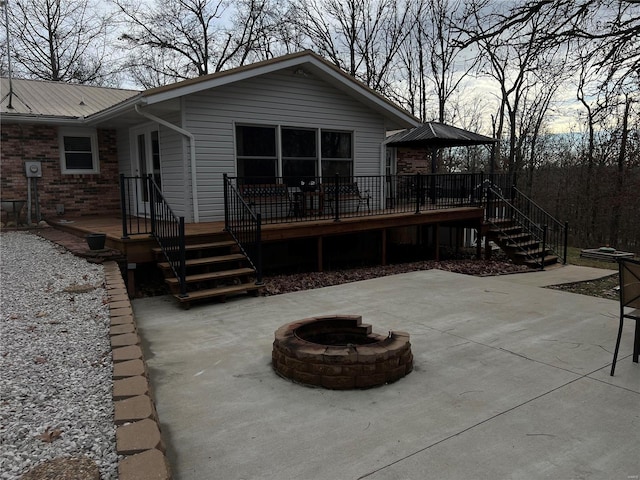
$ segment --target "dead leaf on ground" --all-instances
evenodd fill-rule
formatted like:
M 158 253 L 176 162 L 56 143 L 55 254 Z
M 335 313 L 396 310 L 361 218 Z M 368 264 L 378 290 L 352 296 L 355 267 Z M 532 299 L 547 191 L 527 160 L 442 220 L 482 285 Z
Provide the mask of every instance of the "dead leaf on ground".
M 92 286 L 94 285 L 86 284 L 76 284 L 74 283 L 64 289 L 63 291 L 69 293 L 86 293 L 95 290 L 96 287 Z
M 37 364 L 43 364 L 47 362 L 46 358 L 41 356 L 38 356 L 34 358 L 34 362 Z
M 51 427 L 47 427 L 47 429 L 41 434 L 36 437 L 43 441 L 47 443 L 50 443 L 61 436 L 62 432 L 60 429 L 55 429 L 51 430 Z

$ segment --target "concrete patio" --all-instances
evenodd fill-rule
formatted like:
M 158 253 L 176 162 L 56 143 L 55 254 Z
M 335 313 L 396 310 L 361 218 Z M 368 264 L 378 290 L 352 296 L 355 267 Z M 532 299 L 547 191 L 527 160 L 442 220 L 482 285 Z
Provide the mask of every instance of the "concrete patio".
M 627 479 L 640 477 L 640 366 L 630 360 L 634 322 L 626 322 L 615 378 L 608 375 L 618 326 L 618 302 L 547 289 L 539 286 L 595 278 L 611 272 L 572 266 L 540 272 L 482 278 L 431 270 L 270 297 L 248 298 L 182 310 L 171 296 L 133 300 L 132 304 L 145 349 L 162 430 L 169 446 L 168 455 L 176 479 L 271 479 L 278 480 L 399 479 Z M 283 324 L 306 317 L 338 313 L 359 315 L 379 333 L 400 329 L 410 333 L 415 370 L 396 383 L 368 390 L 332 391 L 298 385 L 277 376 L 270 366 L 274 330 Z

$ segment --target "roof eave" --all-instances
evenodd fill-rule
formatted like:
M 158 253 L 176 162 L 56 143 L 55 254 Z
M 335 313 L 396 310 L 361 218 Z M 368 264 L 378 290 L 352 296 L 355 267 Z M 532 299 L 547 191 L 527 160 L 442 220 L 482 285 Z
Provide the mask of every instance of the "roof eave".
M 309 51 L 304 51 L 275 60 L 261 62 L 232 70 L 194 79 L 188 80 L 169 86 L 152 89 L 140 94 L 150 105 L 199 92 L 282 70 L 298 67 L 305 64 L 311 65 L 344 89 L 357 96 L 402 127 L 414 127 L 420 125 L 420 120 L 410 114 L 361 83 L 327 62 L 316 54 Z
M 37 124 L 60 125 L 76 125 L 74 126 L 84 125 L 84 117 L 65 117 L 46 115 L 22 114 L 13 114 L 4 112 L 0 117 L 0 123 L 6 124 L 19 123 Z
M 134 110 L 135 105 L 146 105 L 147 101 L 146 99 L 142 97 L 142 92 L 128 99 L 113 106 L 88 116 L 85 119 L 85 123 L 92 126 L 112 119 L 125 112 Z

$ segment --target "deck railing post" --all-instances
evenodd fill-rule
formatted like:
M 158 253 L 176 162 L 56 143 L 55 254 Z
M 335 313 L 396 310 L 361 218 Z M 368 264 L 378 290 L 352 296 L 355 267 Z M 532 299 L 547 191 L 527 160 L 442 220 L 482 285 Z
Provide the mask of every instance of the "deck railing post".
M 563 249 L 563 264 L 565 264 L 566 266 L 567 260 L 568 240 L 568 235 L 569 225 L 567 221 L 565 221 L 564 226 L 564 237 L 563 244 L 564 242 Z
M 179 260 L 179 271 L 180 279 L 179 277 L 180 287 L 180 296 L 184 297 L 188 296 L 186 288 L 186 262 L 185 227 L 185 223 L 184 218 L 182 215 L 179 219 Z
M 422 189 L 422 178 L 420 174 L 421 173 L 416 173 L 415 189 L 415 193 L 416 205 L 415 214 L 419 214 L 420 212 L 420 208 Z
M 337 172 L 334 180 L 334 221 L 337 221 L 336 222 L 340 221 L 339 210 L 339 204 L 340 206 L 339 197 L 340 176 Z
M 542 241 L 541 260 L 541 270 L 544 270 L 545 254 L 547 242 L 547 236 L 548 228 L 546 224 L 543 227 Z
M 261 232 L 261 228 L 262 222 L 261 213 L 257 213 L 256 238 L 255 260 L 256 274 L 256 285 L 263 285 L 262 262 L 262 249 Z
M 227 232 L 229 229 L 229 204 L 228 181 L 228 175 L 224 172 L 223 177 L 224 206 L 225 226 L 224 228 Z
M 127 197 L 125 189 L 125 184 L 126 182 L 124 174 L 120 174 L 120 197 L 121 205 L 122 227 L 122 239 L 128 239 L 127 219 L 128 217 L 126 205 L 126 199 Z
M 147 188 L 149 200 L 150 215 L 151 225 L 151 236 L 157 236 L 156 225 L 156 220 L 155 197 L 154 183 L 151 175 L 149 173 L 146 179 L 147 183 Z

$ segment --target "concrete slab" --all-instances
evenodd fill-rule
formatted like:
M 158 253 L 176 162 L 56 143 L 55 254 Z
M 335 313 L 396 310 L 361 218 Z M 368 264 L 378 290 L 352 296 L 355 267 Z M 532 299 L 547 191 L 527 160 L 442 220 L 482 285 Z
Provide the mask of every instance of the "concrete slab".
M 624 334 L 616 377 L 607 379 L 618 323 L 616 302 L 524 285 L 501 277 L 479 278 L 432 270 L 271 297 L 242 299 L 181 310 L 171 296 L 134 300 L 133 306 L 145 350 L 162 430 L 169 444 L 168 455 L 177 479 L 218 478 L 222 479 L 493 478 L 601 478 L 605 470 L 609 479 L 640 474 L 640 461 L 637 455 L 637 435 L 640 419 L 640 366 L 631 362 L 631 324 Z M 280 325 L 305 317 L 337 313 L 361 315 L 378 333 L 399 329 L 410 333 L 415 371 L 393 384 L 369 390 L 339 392 L 298 386 L 275 375 L 270 366 L 272 335 Z

